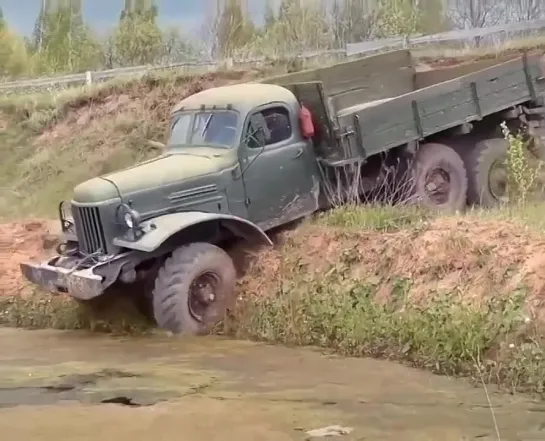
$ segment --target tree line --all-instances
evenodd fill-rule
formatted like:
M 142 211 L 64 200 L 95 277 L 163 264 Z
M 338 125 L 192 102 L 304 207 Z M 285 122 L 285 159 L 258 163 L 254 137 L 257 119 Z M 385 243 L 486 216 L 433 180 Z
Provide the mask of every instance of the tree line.
M 198 37 L 191 37 L 178 28 L 161 29 L 157 20 L 157 7 L 150 10 L 137 10 L 121 16 L 116 27 L 105 36 L 99 37 L 67 3 L 53 12 L 40 11 L 34 32 L 29 38 L 18 35 L 12 30 L 0 11 L 0 77 L 10 78 L 103 69 L 146 64 L 155 64 L 202 59 L 240 58 L 262 56 L 274 58 L 296 55 L 304 51 L 321 50 L 344 47 L 347 43 L 394 36 L 439 32 L 455 28 L 486 26 L 514 20 L 529 20 L 545 16 L 545 2 L 541 0 L 511 0 L 504 2 L 489 0 L 283 0 L 275 8 L 272 2 L 268 3 L 259 25 L 245 16 L 238 0 L 227 0 L 223 10 L 207 16 Z

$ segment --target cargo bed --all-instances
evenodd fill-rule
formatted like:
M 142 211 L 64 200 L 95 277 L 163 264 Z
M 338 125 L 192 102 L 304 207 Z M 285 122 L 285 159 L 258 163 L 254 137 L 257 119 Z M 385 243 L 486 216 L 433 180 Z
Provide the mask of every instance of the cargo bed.
M 534 101 L 545 92 L 544 72 L 540 66 L 541 53 L 492 59 L 422 71 L 417 70 L 409 50 L 401 50 L 317 69 L 294 73 L 268 79 L 263 82 L 281 85 L 291 90 L 313 113 L 320 127 L 314 141 L 318 158 L 328 163 L 344 163 L 349 160 L 360 160 L 408 143 L 422 140 L 453 128 L 484 119 L 488 116 L 527 102 Z
M 446 130 L 482 119 L 485 117 L 535 99 L 545 92 L 545 83 L 539 62 L 540 55 L 522 57 L 470 74 L 395 97 L 363 103 L 338 111 L 336 117 L 341 130 L 352 127 L 361 139 L 351 139 L 352 151 L 359 149 L 360 156 L 367 157 L 413 141 L 417 141 Z

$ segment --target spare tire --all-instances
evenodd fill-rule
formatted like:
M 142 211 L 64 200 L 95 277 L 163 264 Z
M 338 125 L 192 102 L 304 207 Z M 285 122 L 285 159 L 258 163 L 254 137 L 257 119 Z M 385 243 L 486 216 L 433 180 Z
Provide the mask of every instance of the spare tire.
M 450 211 L 461 210 L 466 206 L 467 200 L 468 179 L 466 169 L 463 161 L 456 151 L 447 145 L 435 143 L 429 143 L 421 146 L 416 153 L 413 169 L 413 191 L 418 201 L 425 207 Z

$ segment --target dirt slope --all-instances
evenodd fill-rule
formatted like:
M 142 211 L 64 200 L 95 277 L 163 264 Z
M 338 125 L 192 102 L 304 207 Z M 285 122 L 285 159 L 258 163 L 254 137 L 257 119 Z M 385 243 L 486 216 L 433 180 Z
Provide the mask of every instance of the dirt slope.
M 388 233 L 378 233 L 374 231 L 358 231 L 312 225 L 287 233 L 284 249 L 265 251 L 253 264 L 243 282 L 244 295 L 262 296 L 277 293 L 280 286 L 290 280 L 300 279 L 302 274 L 308 280 L 319 280 L 332 268 L 347 270 L 345 278 L 376 286 L 376 300 L 383 303 L 398 295 L 407 296 L 411 303 L 419 303 L 443 293 L 471 306 L 479 307 L 489 298 L 509 298 L 519 293 L 527 296 L 528 312 L 545 322 L 545 237 L 508 222 L 456 217 L 434 219 L 422 225 Z
M 508 297 L 520 292 L 527 294 L 529 312 L 545 322 L 545 237 L 509 222 L 458 217 L 437 218 L 419 226 L 388 233 L 349 230 L 310 224 L 286 233 L 283 247 L 263 251 L 250 267 L 241 285 L 241 294 L 247 296 L 274 295 L 281 283 L 304 275 L 312 279 L 320 278 L 331 268 L 346 265 L 350 277 L 363 283 L 377 285 L 377 302 L 387 301 L 398 292 L 401 281 L 410 281 L 410 286 L 405 293 L 413 302 L 422 302 L 438 293 L 444 292 L 455 296 L 464 303 L 477 306 L 490 297 Z M 56 232 L 56 222 L 32 220 L 27 222 L 0 224 L 0 296 L 24 293 L 27 285 L 20 275 L 18 264 L 23 260 L 40 258 L 51 252 L 51 235 Z
M 39 261 L 52 253 L 56 244 L 56 240 L 58 231 L 58 223 L 51 221 L 34 219 L 23 222 L 16 222 L 0 224 L 0 295 L 23 295 L 28 292 L 29 286 L 23 279 L 20 273 L 19 264 L 24 261 L 30 259 Z

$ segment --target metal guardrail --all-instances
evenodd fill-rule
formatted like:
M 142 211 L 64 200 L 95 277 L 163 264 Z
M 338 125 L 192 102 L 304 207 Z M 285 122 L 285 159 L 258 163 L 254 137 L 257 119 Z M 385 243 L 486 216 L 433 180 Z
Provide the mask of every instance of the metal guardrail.
M 510 34 L 528 31 L 543 30 L 545 36 L 545 19 L 480 28 L 468 29 L 450 31 L 437 34 L 411 37 L 399 37 L 349 44 L 344 49 L 320 52 L 316 51 L 306 53 L 301 56 L 305 58 L 310 58 L 322 55 L 337 53 L 348 56 L 359 55 L 383 49 L 405 48 L 417 45 L 461 41 L 471 41 L 478 37 L 485 37 L 497 34 Z M 212 71 L 216 70 L 220 67 L 220 63 L 210 62 L 199 62 L 195 61 L 156 66 L 140 66 L 120 68 L 101 71 L 25 80 L 0 83 L 0 92 L 5 94 L 32 89 L 55 88 L 73 85 L 81 85 L 101 82 L 120 77 L 135 77 L 144 75 L 150 72 L 163 70 L 180 69 L 190 71 L 194 69 Z M 234 64 L 242 63 L 247 64 L 264 62 L 267 58 L 263 57 L 255 60 L 237 60 Z
M 140 76 L 153 71 L 173 69 L 202 69 L 213 70 L 217 68 L 217 63 L 189 62 L 157 66 L 140 66 L 121 68 L 101 71 L 50 77 L 8 82 L 0 83 L 0 93 L 13 90 L 36 89 L 81 84 L 89 84 L 106 81 L 114 78 Z
M 437 34 L 412 37 L 406 38 L 402 37 L 349 44 L 347 44 L 346 51 L 347 56 L 362 54 L 373 51 L 386 48 L 396 48 L 407 47 L 422 44 L 429 44 L 462 41 L 472 41 L 479 37 L 485 37 L 497 34 L 510 34 L 528 31 L 544 30 L 545 36 L 545 19 L 513 23 L 482 28 L 464 29 L 445 32 Z

